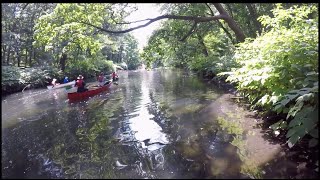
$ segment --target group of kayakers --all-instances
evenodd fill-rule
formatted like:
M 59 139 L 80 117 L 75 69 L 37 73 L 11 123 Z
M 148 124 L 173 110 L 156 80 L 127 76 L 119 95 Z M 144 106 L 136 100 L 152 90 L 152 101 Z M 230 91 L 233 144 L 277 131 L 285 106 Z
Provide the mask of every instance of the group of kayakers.
M 106 80 L 105 76 L 103 72 L 101 72 L 97 79 L 98 83 L 99 81 L 99 86 L 101 86 L 105 85 L 106 81 Z M 113 72 L 111 75 L 113 81 L 116 81 L 117 77 L 118 79 L 118 74 L 117 76 L 116 72 Z
M 85 87 L 86 84 L 82 75 L 79 75 L 75 84 L 74 87 L 78 87 L 77 92 L 84 92 L 89 90 Z M 103 72 L 101 72 L 99 76 L 97 78 L 99 85 L 99 86 L 103 86 L 109 83 L 106 79 Z M 117 72 L 112 72 L 111 76 L 114 82 L 118 77 L 119 76 L 115 73 Z M 61 83 L 57 83 L 57 79 L 54 78 L 51 84 L 54 86 L 58 85 Z M 69 81 L 68 77 L 66 76 L 63 81 L 64 84 L 68 83 Z

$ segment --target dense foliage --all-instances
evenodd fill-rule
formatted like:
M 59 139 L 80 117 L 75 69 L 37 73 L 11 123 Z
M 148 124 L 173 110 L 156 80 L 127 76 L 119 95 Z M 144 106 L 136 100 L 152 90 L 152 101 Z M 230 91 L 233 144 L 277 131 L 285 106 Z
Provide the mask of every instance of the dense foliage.
M 196 29 L 189 37 L 185 38 L 187 33 L 194 24 L 182 21 L 173 21 L 169 20 L 164 22 L 159 30 L 155 31 L 151 37 L 150 37 L 148 45 L 141 56 L 147 61 L 147 65 L 149 66 L 158 64 L 159 65 L 163 64 L 167 66 L 171 66 L 190 69 L 198 72 L 207 71 L 211 71 L 214 73 L 230 70 L 231 65 L 235 65 L 234 61 L 231 57 L 233 54 L 234 47 L 232 43 L 232 39 L 225 35 L 224 31 L 220 28 L 219 24 L 209 22 L 197 24 Z M 172 4 L 166 4 L 163 8 L 168 13 L 174 13 L 180 15 L 190 15 L 206 16 L 209 11 L 205 4 L 183 4 L 179 6 Z M 159 60 L 163 61 L 159 64 Z
M 237 83 L 237 87 L 249 100 L 252 104 L 262 106 L 266 108 L 272 108 L 279 113 L 288 113 L 286 121 L 282 121 L 273 126 L 274 130 L 287 125 L 288 130 L 287 135 L 288 139 L 288 145 L 291 147 L 306 134 L 310 134 L 312 137 L 317 138 L 318 102 L 318 24 L 317 15 L 312 13 L 317 13 L 316 7 L 311 5 L 300 6 L 300 7 L 295 6 L 285 10 L 280 4 L 273 11 L 275 17 L 263 16 L 259 18 L 262 24 L 269 27 L 269 31 L 260 36 L 255 39 L 248 39 L 237 48 L 235 56 L 236 61 L 241 64 L 240 68 L 234 70 L 227 80 Z M 315 146 L 317 142 L 315 139 L 310 139 L 310 146 Z
M 6 94 L 11 92 L 12 91 L 20 91 L 24 89 L 27 85 L 32 85 L 33 88 L 38 87 L 40 87 L 46 85 L 55 77 L 61 77 L 62 79 L 62 72 L 58 69 L 53 67 L 31 68 L 23 68 L 8 66 L 2 66 L 2 77 L 1 81 L 2 87 L 2 94 Z
M 2 65 L 11 66 L 5 69 L 10 69 L 18 74 L 23 74 L 25 70 L 21 67 L 35 69 L 38 73 L 43 71 L 38 67 L 48 66 L 52 70 L 56 71 L 50 78 L 56 77 L 60 81 L 65 75 L 74 78 L 81 73 L 87 78 L 95 76 L 101 72 L 110 73 L 114 70 L 115 64 L 121 64 L 125 63 L 131 69 L 137 68 L 141 63 L 136 39 L 131 34 L 120 34 L 118 35 L 102 33 L 97 29 L 85 23 L 90 23 L 97 26 L 109 27 L 115 29 L 120 27 L 114 27 L 115 23 L 121 21 L 132 12 L 134 5 L 122 4 L 109 4 L 105 3 L 101 4 L 64 3 L 52 4 L 16 3 L 18 4 L 7 3 L 2 5 L 2 12 L 3 16 L 2 23 Z M 15 76 L 10 76 L 10 81 L 7 81 L 7 77 L 5 72 L 2 77 L 5 81 L 5 88 L 10 92 L 14 92 L 19 90 L 30 83 L 35 87 L 39 87 L 41 83 L 26 80 L 22 80 Z M 38 81 L 43 82 L 42 77 Z

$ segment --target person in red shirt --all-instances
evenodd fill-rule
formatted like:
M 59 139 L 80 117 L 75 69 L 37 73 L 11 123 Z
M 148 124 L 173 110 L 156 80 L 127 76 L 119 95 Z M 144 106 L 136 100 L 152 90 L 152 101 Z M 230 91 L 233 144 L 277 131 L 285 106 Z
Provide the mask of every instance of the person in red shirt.
M 119 77 L 118 76 L 115 71 L 114 73 L 113 71 L 112 76 L 113 81 L 117 81 L 115 80 Z
M 89 89 L 85 88 L 85 83 L 83 79 L 83 76 L 81 75 L 79 75 L 75 84 L 75 87 L 78 87 L 77 92 L 84 92 L 88 90 Z

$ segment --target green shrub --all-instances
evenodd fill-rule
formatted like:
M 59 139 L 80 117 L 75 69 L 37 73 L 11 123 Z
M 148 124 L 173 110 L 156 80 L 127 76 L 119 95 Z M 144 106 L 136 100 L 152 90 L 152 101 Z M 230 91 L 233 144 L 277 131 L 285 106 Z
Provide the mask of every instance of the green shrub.
M 255 39 L 248 39 L 237 48 L 234 58 L 241 66 L 229 73 L 228 81 L 236 83 L 239 91 L 248 98 L 253 105 L 275 110 L 279 113 L 288 113 L 286 121 L 290 122 L 287 127 L 289 131 L 287 132 L 288 144 L 291 147 L 306 134 L 309 134 L 315 138 L 314 134 L 314 130 L 317 126 L 318 101 L 314 99 L 318 96 L 318 19 L 316 6 L 311 4 L 298 6 L 288 9 L 283 9 L 279 3 L 273 11 L 274 18 L 267 16 L 263 16 L 259 18 L 262 24 L 270 29 L 269 31 L 260 36 Z M 316 145 L 316 140 L 312 139 L 310 146 Z M 275 129 L 280 129 L 279 125 Z M 316 18 L 311 19 L 312 15 Z
M 65 74 L 66 75 L 70 77 L 76 77 L 80 74 L 84 76 L 86 78 L 94 77 L 101 72 L 107 73 L 111 73 L 114 69 L 114 65 L 112 61 L 107 60 L 101 55 L 97 55 L 92 57 L 79 56 L 75 58 L 70 57 L 66 67 Z
M 21 90 L 27 85 L 31 84 L 33 88 L 38 87 L 42 87 L 49 83 L 52 79 L 52 78 L 56 77 L 57 78 L 62 77 L 62 73 L 56 68 L 48 66 L 49 67 L 28 68 L 20 69 L 22 68 L 11 66 L 2 66 L 2 91 L 4 91 L 4 93 L 9 93 L 16 92 Z

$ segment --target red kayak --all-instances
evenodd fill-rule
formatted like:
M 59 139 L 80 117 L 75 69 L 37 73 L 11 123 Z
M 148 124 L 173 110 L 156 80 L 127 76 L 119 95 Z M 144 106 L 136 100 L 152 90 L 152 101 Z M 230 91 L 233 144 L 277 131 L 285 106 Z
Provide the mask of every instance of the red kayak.
M 100 93 L 101 92 L 106 91 L 111 86 L 112 82 L 104 86 L 94 89 L 79 93 L 77 92 L 72 93 L 68 93 L 68 99 L 71 101 L 81 100 Z

